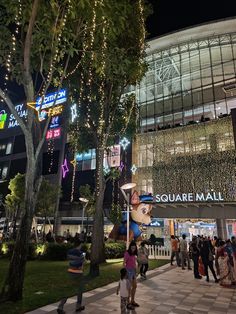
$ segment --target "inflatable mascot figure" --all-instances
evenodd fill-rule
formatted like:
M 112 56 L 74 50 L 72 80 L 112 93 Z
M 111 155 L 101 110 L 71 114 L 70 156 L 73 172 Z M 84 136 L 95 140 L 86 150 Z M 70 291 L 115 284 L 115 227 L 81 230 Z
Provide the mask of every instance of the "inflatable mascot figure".
M 132 208 L 129 214 L 130 214 L 129 236 L 130 240 L 141 241 L 142 237 L 141 236 L 142 232 L 140 228 L 141 225 L 149 225 L 151 222 L 151 216 L 152 204 L 150 204 L 152 201 L 152 196 L 145 195 L 139 196 L 138 192 L 134 191 L 131 198 L 131 202 Z M 120 225 L 114 225 L 114 226 L 109 236 L 109 238 L 117 240 L 126 240 L 127 232 L 127 214 L 126 212 L 122 214 L 122 221 Z M 149 203 L 143 203 L 148 201 Z

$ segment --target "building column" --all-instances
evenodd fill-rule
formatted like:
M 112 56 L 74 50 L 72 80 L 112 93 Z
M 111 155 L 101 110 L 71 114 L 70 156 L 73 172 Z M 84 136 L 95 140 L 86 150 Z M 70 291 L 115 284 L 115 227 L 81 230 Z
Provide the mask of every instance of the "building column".
M 218 237 L 222 239 L 223 240 L 227 240 L 228 238 L 227 228 L 226 223 L 226 219 L 222 219 L 218 218 L 216 220 L 217 233 Z
M 172 219 L 170 220 L 169 221 L 169 227 L 170 235 L 175 235 L 174 224 L 174 220 Z

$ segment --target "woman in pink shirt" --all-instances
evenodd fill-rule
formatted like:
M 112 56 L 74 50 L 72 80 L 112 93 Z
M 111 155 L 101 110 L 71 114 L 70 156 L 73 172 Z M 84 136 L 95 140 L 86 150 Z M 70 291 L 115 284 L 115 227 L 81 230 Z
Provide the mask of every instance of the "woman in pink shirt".
M 134 297 L 135 299 L 135 294 L 137 286 L 136 275 L 136 271 L 137 265 L 136 261 L 137 255 L 137 246 L 135 242 L 133 241 L 132 241 L 129 246 L 128 250 L 125 252 L 124 259 L 124 265 L 127 271 L 128 278 L 131 284 L 131 290 L 130 292 L 131 298 L 130 302 L 127 307 L 128 309 L 132 309 L 134 307 L 139 307 L 139 304 L 135 302 Z

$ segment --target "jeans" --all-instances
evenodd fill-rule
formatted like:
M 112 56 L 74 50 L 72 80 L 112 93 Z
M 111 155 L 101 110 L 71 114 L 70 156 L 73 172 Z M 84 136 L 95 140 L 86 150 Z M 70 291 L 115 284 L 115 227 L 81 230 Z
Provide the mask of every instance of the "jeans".
M 182 268 L 183 270 L 185 265 L 184 264 L 185 260 L 187 260 L 188 268 L 189 270 L 190 268 L 190 260 L 188 252 L 182 251 L 180 252 L 181 256 L 181 262 Z
M 76 308 L 79 308 L 82 304 L 82 298 L 85 284 L 89 279 L 89 275 L 85 275 L 84 277 L 83 273 L 79 273 L 81 274 L 70 274 L 71 280 L 72 278 L 73 283 L 75 282 L 78 288 L 77 293 L 77 299 Z M 63 310 L 63 308 L 65 304 L 67 301 L 68 297 L 63 297 L 65 298 L 62 298 L 59 304 L 58 309 Z
M 180 266 L 180 262 L 179 253 L 178 251 L 172 251 L 171 254 L 171 265 L 173 262 L 173 260 L 176 255 L 176 262 L 178 266 Z
M 144 264 L 141 264 L 140 269 L 140 274 L 143 275 L 141 274 L 145 275 L 148 269 L 148 263 Z

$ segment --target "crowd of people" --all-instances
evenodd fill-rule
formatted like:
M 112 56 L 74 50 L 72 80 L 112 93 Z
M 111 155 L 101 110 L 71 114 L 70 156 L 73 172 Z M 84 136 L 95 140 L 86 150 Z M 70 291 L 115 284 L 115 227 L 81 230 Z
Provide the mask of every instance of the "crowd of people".
M 171 258 L 170 262 L 172 266 L 175 258 L 176 264 L 184 270 L 187 264 L 189 270 L 192 270 L 190 262 L 192 258 L 193 264 L 193 270 L 194 278 L 201 279 L 205 277 L 207 282 L 209 282 L 209 268 L 216 283 L 219 283 L 223 286 L 229 287 L 236 284 L 236 238 L 234 237 L 225 241 L 215 236 L 212 240 L 210 237 L 198 236 L 193 236 L 192 241 L 187 244 L 186 235 L 182 235 L 181 239 L 173 235 L 171 237 Z

